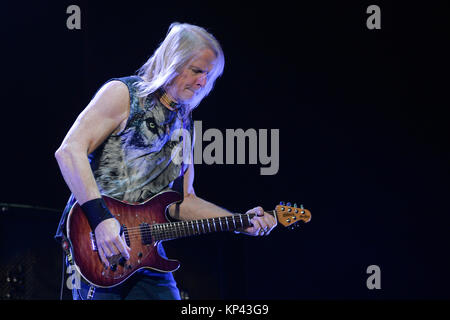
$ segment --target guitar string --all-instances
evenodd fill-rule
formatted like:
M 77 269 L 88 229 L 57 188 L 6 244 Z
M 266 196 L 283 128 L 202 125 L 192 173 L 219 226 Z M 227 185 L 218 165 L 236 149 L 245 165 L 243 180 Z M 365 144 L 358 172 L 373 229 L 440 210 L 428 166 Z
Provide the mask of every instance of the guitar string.
M 159 228 L 151 228 L 148 230 L 144 230 L 141 232 L 133 233 L 129 234 L 125 234 L 125 239 L 131 240 L 144 238 L 150 236 L 155 240 L 166 240 L 179 237 L 204 234 L 215 231 L 229 231 L 233 229 L 229 228 L 214 228 L 196 227 L 189 226 L 189 228 L 179 228 L 175 227 Z M 239 226 L 244 228 L 245 226 Z
M 169 239 L 175 236 L 186 236 L 199 234 L 203 234 L 215 231 L 227 231 L 234 230 L 234 228 L 230 228 L 230 224 L 226 222 L 232 222 L 232 226 L 236 225 L 235 220 L 239 215 L 234 216 L 229 216 L 198 220 L 184 221 L 172 223 L 167 223 L 148 225 L 148 230 L 137 227 L 127 228 L 128 238 L 131 239 L 139 238 L 143 236 L 163 236 L 163 238 L 156 240 Z M 246 221 L 248 218 L 248 223 L 251 224 L 250 219 L 253 218 L 254 214 L 243 214 L 242 216 L 247 216 Z M 240 216 L 237 225 L 238 224 L 242 224 L 240 226 L 236 226 L 236 230 L 238 228 L 246 227 L 241 222 Z M 218 230 L 217 225 L 211 229 L 211 222 L 219 224 L 221 230 Z M 228 224 L 227 225 L 227 229 L 224 229 L 223 224 Z M 204 227 L 206 222 L 208 228 Z M 223 223 L 221 226 L 220 220 Z
M 253 213 L 249 213 L 247 214 L 236 214 L 232 216 L 225 216 L 212 218 L 208 218 L 196 220 L 179 221 L 171 223 L 170 222 L 166 223 L 162 223 L 148 224 L 148 226 L 172 226 L 176 227 L 179 226 L 183 227 L 188 227 L 188 224 L 194 224 L 194 223 L 198 225 L 199 223 L 203 225 L 206 223 L 207 225 L 213 223 L 219 223 L 223 222 L 228 223 L 232 221 L 233 225 L 236 220 L 240 222 L 242 216 L 249 216 L 250 220 L 256 215 Z M 127 227 L 127 231 L 130 233 L 136 232 L 141 233 L 142 229 L 141 225 L 136 227 Z M 276 211 L 273 210 L 266 213 L 274 215 Z
M 238 214 L 231 216 L 217 217 L 198 220 L 180 221 L 172 223 L 163 223 L 147 225 L 144 229 L 140 226 L 136 227 L 126 227 L 125 239 L 129 240 L 151 236 L 155 241 L 162 240 L 169 240 L 174 238 L 195 235 L 199 235 L 214 232 L 228 231 L 246 227 L 243 223 L 242 216 L 246 216 L 246 218 L 248 225 L 252 225 L 250 219 L 254 217 L 255 213 L 250 213 L 246 214 Z M 275 216 L 275 210 L 266 213 L 268 213 Z M 230 229 L 229 221 L 233 224 Z M 226 230 L 222 223 L 226 224 Z M 236 222 L 241 225 L 237 226 L 236 227 Z M 211 228 L 211 224 L 213 224 L 214 228 Z M 220 228 L 217 227 L 216 222 Z M 207 229 L 205 226 L 206 222 Z
M 255 214 L 250 213 L 248 214 L 243 214 L 231 216 L 221 217 L 206 219 L 189 221 L 182 221 L 174 223 L 168 223 L 149 225 L 148 230 L 144 230 L 139 227 L 133 227 L 129 229 L 134 229 L 134 232 L 130 232 L 129 239 L 142 238 L 150 235 L 154 241 L 164 240 L 168 240 L 181 237 L 205 234 L 213 232 L 211 229 L 211 220 L 217 220 L 220 227 L 220 231 L 215 225 L 214 230 L 215 232 L 235 230 L 235 229 L 242 228 L 252 225 L 250 220 L 250 216 L 254 218 Z M 247 216 L 248 221 L 248 225 L 244 225 L 242 221 L 240 221 L 242 216 Z M 225 230 L 222 224 L 223 217 L 227 227 Z M 240 225 L 236 227 L 236 218 L 239 217 L 238 224 L 240 223 Z M 273 210 L 268 214 L 275 215 L 275 210 Z M 230 218 L 232 223 L 232 228 L 229 226 Z M 205 227 L 205 220 L 208 228 Z M 135 230 L 140 228 L 140 231 Z
M 148 227 L 160 226 L 161 227 L 174 227 L 174 228 L 178 227 L 182 228 L 189 227 L 193 228 L 193 224 L 197 225 L 201 224 L 202 225 L 206 224 L 209 225 L 216 223 L 220 224 L 221 222 L 224 223 L 231 222 L 234 226 L 234 222 L 237 218 L 239 223 L 240 218 L 238 214 L 234 216 L 228 216 L 212 218 L 197 220 L 192 220 L 182 221 L 170 223 L 162 223 L 148 224 Z M 142 231 L 142 226 L 135 227 L 128 227 L 126 228 L 129 234 L 138 233 L 139 235 Z M 254 214 L 244 214 L 240 216 L 250 216 L 250 219 L 254 217 Z
M 177 226 L 161 226 L 157 225 L 146 230 L 139 232 L 128 233 L 128 238 L 137 238 L 144 237 L 149 235 L 154 236 L 169 236 L 185 236 L 199 234 L 203 234 L 215 231 L 227 231 L 234 230 L 231 228 L 224 228 L 223 226 L 219 228 L 214 228 L 206 227 L 203 225 L 191 226 L 193 225 Z M 245 227 L 245 225 L 241 225 L 243 226 L 238 227 Z
M 255 213 L 250 213 L 248 214 L 236 214 L 238 215 L 220 217 L 197 220 L 182 221 L 171 223 L 160 223 L 144 226 L 133 227 L 127 228 L 127 234 L 132 235 L 139 234 L 137 235 L 145 234 L 149 232 L 158 233 L 179 233 L 188 230 L 187 232 L 190 233 L 189 230 L 193 230 L 194 234 L 211 232 L 211 224 L 215 225 L 216 221 L 220 227 L 220 231 L 227 231 L 245 227 L 242 223 L 242 216 L 247 216 L 248 224 L 251 225 L 250 219 L 254 217 Z M 222 223 L 227 224 L 227 229 L 224 230 Z M 234 226 L 234 228 L 230 228 L 230 222 Z M 267 213 L 274 215 L 275 211 Z M 241 225 L 236 227 L 236 222 Z M 210 231 L 206 231 L 205 223 L 208 228 L 206 228 Z M 214 231 L 218 231 L 216 226 Z M 203 231 L 200 230 L 200 226 Z
M 132 230 L 127 230 L 127 233 L 131 235 L 134 234 L 141 234 L 151 228 L 154 231 L 158 231 L 158 230 L 163 232 L 167 230 L 175 230 L 179 231 L 187 229 L 198 229 L 202 228 L 204 230 L 208 229 L 209 230 L 213 229 L 216 230 L 218 226 L 211 228 L 212 223 L 208 221 L 201 221 L 193 223 L 188 222 L 184 223 L 167 223 L 148 225 L 141 227 L 132 228 Z M 231 230 L 230 225 L 230 220 L 224 220 L 226 221 L 221 220 L 222 225 L 228 223 L 227 230 Z M 231 221 L 232 226 L 235 225 L 234 221 Z M 239 220 L 236 225 L 241 224 Z M 215 222 L 220 225 L 220 221 Z M 223 225 L 222 227 L 219 229 L 223 229 Z
M 204 234 L 209 233 L 214 231 L 215 232 L 235 230 L 236 229 L 245 227 L 242 220 L 242 216 L 246 216 L 248 221 L 247 223 L 251 225 L 250 219 L 254 217 L 255 213 L 250 213 L 246 214 L 238 214 L 231 216 L 218 217 L 198 220 L 182 221 L 171 223 L 166 223 L 147 225 L 148 228 L 142 228 L 142 226 L 126 228 L 125 238 L 129 240 L 139 238 L 150 236 L 156 240 L 167 240 L 179 237 Z M 276 210 L 273 210 L 267 213 L 274 215 Z M 232 226 L 236 228 L 230 228 L 229 222 L 232 222 Z M 226 224 L 227 228 L 225 230 L 222 223 Z M 211 223 L 214 223 L 214 228 L 211 228 Z M 220 228 L 220 231 L 216 224 L 215 226 L 216 221 Z M 236 219 L 239 225 L 241 226 L 236 226 Z M 206 224 L 208 228 L 205 228 L 205 222 Z M 201 230 L 199 224 L 201 224 Z
M 163 236 L 163 239 L 167 239 L 179 236 L 188 236 L 213 232 L 211 229 L 211 222 L 215 225 L 214 230 L 216 232 L 233 230 L 246 227 L 243 225 L 242 216 L 246 216 L 248 221 L 248 226 L 252 225 L 250 219 L 254 217 L 255 213 L 251 213 L 247 214 L 237 214 L 232 216 L 228 216 L 196 220 L 182 221 L 171 223 L 165 223 L 149 225 L 142 227 L 140 226 L 127 228 L 128 236 L 134 238 L 143 236 L 156 235 Z M 216 222 L 220 226 L 220 230 L 217 230 Z M 274 215 L 276 211 L 268 212 L 267 213 Z M 226 224 L 226 230 L 222 224 Z M 230 221 L 231 223 L 231 229 L 230 226 Z

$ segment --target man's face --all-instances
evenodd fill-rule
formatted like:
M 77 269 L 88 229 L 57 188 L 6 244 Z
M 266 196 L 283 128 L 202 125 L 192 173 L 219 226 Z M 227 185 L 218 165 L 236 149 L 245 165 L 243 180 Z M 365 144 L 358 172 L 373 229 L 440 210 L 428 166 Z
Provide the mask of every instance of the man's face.
M 170 96 L 180 103 L 185 103 L 189 101 L 204 87 L 208 80 L 208 74 L 213 69 L 216 58 L 215 54 L 209 49 L 204 49 L 192 60 L 188 64 L 166 89 Z

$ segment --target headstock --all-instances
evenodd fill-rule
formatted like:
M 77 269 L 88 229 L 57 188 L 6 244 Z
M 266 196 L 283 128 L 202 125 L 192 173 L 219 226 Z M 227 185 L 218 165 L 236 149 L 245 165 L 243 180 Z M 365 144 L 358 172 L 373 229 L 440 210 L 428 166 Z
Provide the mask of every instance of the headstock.
M 280 204 L 276 206 L 275 211 L 279 223 L 286 227 L 293 226 L 291 227 L 298 226 L 297 222 L 302 221 L 305 223 L 309 222 L 311 219 L 311 212 L 303 207 L 302 204 L 299 208 L 295 203 L 292 207 L 289 201 L 286 205 L 284 202 L 280 202 Z

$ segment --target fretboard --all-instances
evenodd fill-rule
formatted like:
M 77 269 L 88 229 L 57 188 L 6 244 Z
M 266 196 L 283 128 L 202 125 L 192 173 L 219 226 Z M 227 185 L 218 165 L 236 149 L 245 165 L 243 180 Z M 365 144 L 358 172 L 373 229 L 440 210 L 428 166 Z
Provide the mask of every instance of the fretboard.
M 253 212 L 248 214 L 235 214 L 231 216 L 218 217 L 214 218 L 185 221 L 181 221 L 170 223 L 155 224 L 151 225 L 145 224 L 141 224 L 141 234 L 146 234 L 148 238 L 143 237 L 143 242 L 148 244 L 155 241 L 168 240 L 199 235 L 216 232 L 231 231 L 248 228 L 248 227 L 252 226 L 251 220 L 255 215 Z M 274 214 L 271 211 L 266 213 Z

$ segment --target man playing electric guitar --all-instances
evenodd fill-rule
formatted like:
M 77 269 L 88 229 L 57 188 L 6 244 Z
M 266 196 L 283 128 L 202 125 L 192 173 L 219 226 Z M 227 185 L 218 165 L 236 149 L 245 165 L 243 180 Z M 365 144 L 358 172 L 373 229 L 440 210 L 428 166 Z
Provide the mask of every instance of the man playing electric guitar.
M 111 257 L 120 256 L 126 260 L 130 258 L 130 248 L 120 224 L 110 211 L 102 195 L 133 204 L 142 203 L 160 193 L 180 185 L 183 195 L 182 202 L 169 207 L 169 214 L 177 220 L 191 220 L 231 216 L 230 212 L 197 196 L 193 188 L 194 164 L 174 160 L 173 154 L 180 148 L 180 142 L 172 139 L 174 132 L 183 130 L 193 137 L 193 122 L 191 112 L 212 89 L 215 81 L 222 73 L 224 66 L 224 56 L 218 41 L 204 29 L 195 25 L 173 23 L 165 39 L 151 57 L 139 70 L 138 75 L 108 80 L 97 92 L 86 108 L 80 114 L 62 142 L 55 155 L 64 179 L 72 193 L 61 220 L 56 237 L 64 238 L 67 215 L 76 201 L 80 205 L 88 221 L 95 240 L 96 250 L 105 267 L 110 267 Z M 93 299 L 180 299 L 172 273 L 144 269 L 137 271 L 127 282 L 111 288 L 97 288 Z M 263 208 L 257 207 L 247 211 L 256 214 L 251 220 L 252 226 L 240 231 L 253 236 L 268 235 L 277 223 L 274 217 L 264 212 Z M 89 285 L 83 281 L 82 288 L 73 291 L 73 299 L 85 299 Z M 192 153 L 192 149 L 182 151 Z

